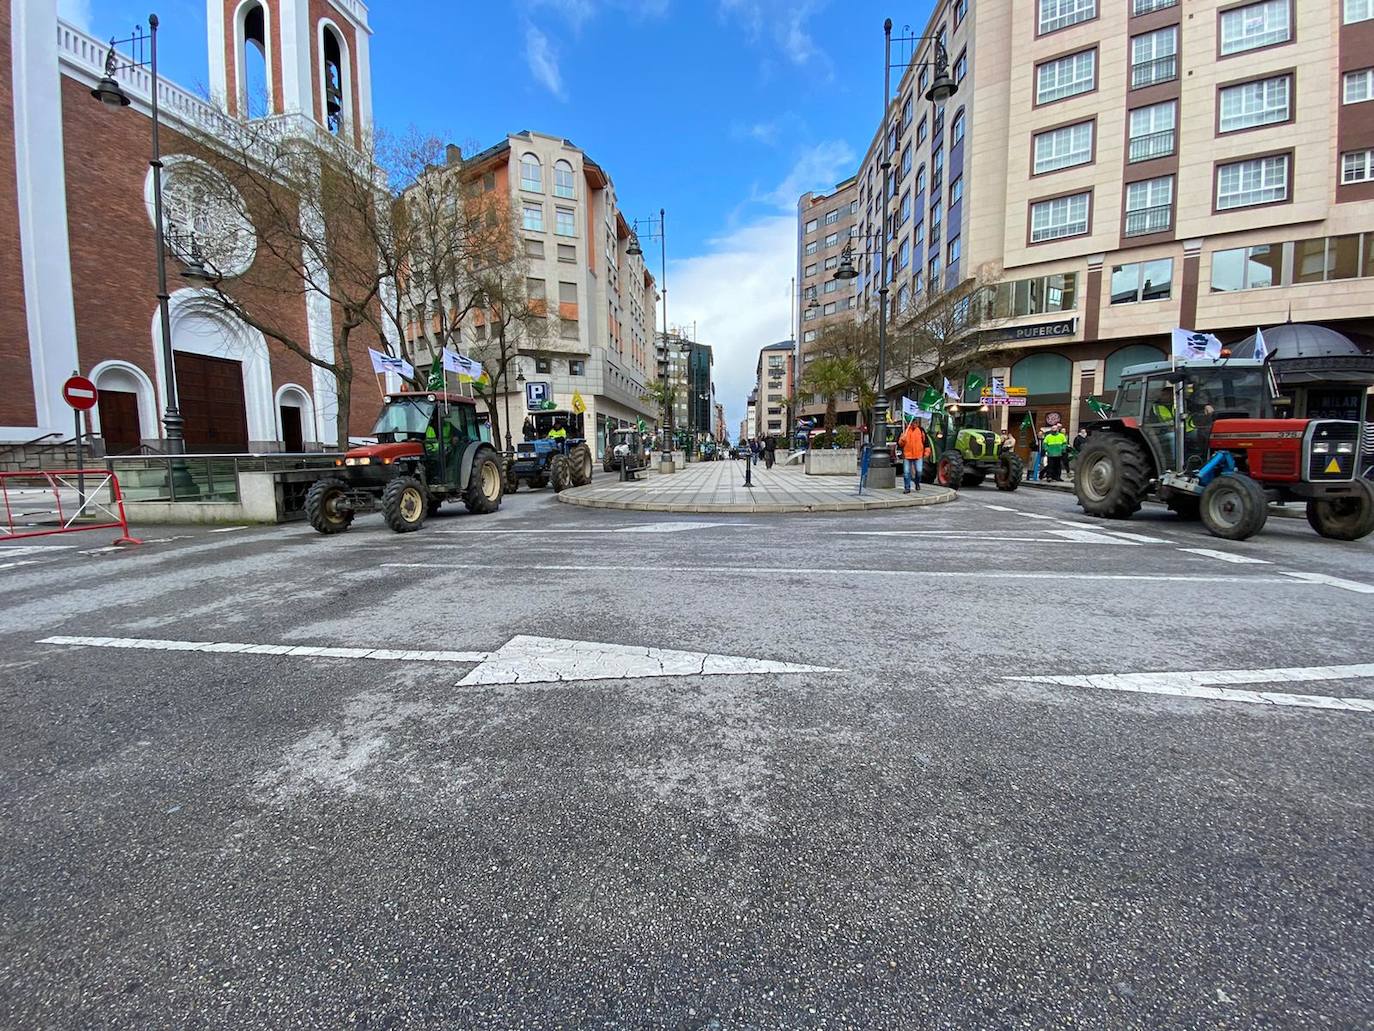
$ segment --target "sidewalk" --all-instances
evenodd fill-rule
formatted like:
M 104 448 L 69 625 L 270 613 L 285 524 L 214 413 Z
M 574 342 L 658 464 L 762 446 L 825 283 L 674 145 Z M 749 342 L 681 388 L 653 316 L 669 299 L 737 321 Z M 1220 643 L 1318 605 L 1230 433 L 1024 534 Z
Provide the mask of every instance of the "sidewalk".
M 670 475 L 650 474 L 631 484 L 603 476 L 589 485 L 564 491 L 557 496 L 560 502 L 594 508 L 685 513 L 768 513 L 860 511 L 933 505 L 957 500 L 956 491 L 928 484 L 908 496 L 900 490 L 857 493 L 857 476 L 807 476 L 799 467 L 776 465 L 771 471 L 758 464 L 752 471 L 753 488 L 743 486 L 745 466 L 742 461 L 694 463 Z

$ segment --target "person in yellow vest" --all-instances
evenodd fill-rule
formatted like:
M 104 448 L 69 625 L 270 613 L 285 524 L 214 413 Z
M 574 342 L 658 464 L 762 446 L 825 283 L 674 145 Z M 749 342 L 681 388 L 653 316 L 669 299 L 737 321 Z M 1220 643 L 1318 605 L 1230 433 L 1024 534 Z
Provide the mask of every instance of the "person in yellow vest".
M 548 434 L 548 439 L 558 442 L 560 448 L 567 439 L 567 432 L 566 427 L 560 424 L 553 427 Z
M 1059 482 L 1062 478 L 1062 464 L 1064 452 L 1068 444 L 1068 437 L 1061 425 L 1056 424 L 1047 431 L 1044 437 L 1044 446 L 1048 467 L 1046 479 L 1053 482 Z

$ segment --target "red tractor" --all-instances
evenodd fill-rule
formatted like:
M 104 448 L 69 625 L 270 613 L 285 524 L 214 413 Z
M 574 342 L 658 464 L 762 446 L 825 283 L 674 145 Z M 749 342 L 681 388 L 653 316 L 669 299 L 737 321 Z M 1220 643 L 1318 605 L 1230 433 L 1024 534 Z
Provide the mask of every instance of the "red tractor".
M 378 443 L 351 449 L 335 461 L 336 471 L 312 485 L 304 504 L 310 524 L 323 535 L 347 531 L 356 513 L 381 509 L 389 527 L 398 533 L 418 530 L 427 515 L 433 515 L 444 501 L 461 500 L 470 513 L 489 513 L 498 510 L 503 496 L 502 465 L 497 451 L 482 437 L 474 398 L 431 392 L 387 395 L 373 432 Z
M 1074 462 L 1077 501 L 1086 513 L 1107 518 L 1130 518 L 1152 494 L 1183 518 L 1201 518 L 1212 535 L 1233 540 L 1247 539 L 1264 528 L 1270 502 L 1305 501 L 1308 523 L 1323 537 L 1353 541 L 1374 532 L 1374 488 L 1358 474 L 1362 423 L 1342 420 L 1272 418 L 1277 392 L 1271 369 L 1260 361 L 1223 358 L 1133 366 L 1125 371 L 1110 418 L 1088 426 L 1089 436 Z

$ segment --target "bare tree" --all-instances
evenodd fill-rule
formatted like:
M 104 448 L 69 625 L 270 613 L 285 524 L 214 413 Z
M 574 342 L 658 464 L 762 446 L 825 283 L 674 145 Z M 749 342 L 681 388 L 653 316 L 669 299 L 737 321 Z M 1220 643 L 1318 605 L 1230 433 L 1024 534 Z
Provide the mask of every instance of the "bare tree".
M 470 356 L 481 363 L 486 375 L 486 384 L 476 384 L 478 393 L 482 396 L 492 420 L 495 438 L 499 439 L 504 425 L 501 412 L 509 404 L 498 404 L 500 400 L 509 398 L 511 391 L 510 379 L 516 356 L 523 351 L 538 350 L 550 337 L 554 318 L 544 297 L 531 297 L 523 255 L 518 255 L 503 264 L 491 264 L 473 279 L 477 307 L 473 314 L 474 328 Z M 509 434 L 511 427 L 505 425 L 505 432 Z
M 890 341 L 889 368 L 900 373 L 903 381 L 924 384 L 943 392 L 943 381 L 961 382 L 971 370 L 999 361 L 1003 351 L 993 333 L 1003 320 L 996 317 L 993 301 L 1000 282 L 1000 270 L 990 265 L 981 267 L 973 276 L 952 287 L 927 291 L 895 319 Z

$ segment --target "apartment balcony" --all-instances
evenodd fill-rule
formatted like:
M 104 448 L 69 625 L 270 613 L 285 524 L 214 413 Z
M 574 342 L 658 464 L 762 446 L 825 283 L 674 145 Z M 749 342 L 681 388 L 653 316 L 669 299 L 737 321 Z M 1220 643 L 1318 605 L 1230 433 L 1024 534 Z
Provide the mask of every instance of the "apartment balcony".
M 1170 155 L 1174 152 L 1176 141 L 1176 130 L 1170 129 L 1131 138 L 1128 151 L 1128 162 L 1133 163 L 1150 160 Z
M 1131 88 L 1133 89 L 1173 80 L 1177 77 L 1178 62 L 1177 55 L 1169 55 L 1131 65 Z
M 1147 235 L 1169 230 L 1171 226 L 1172 205 L 1164 204 L 1126 212 L 1124 235 L 1128 237 Z

